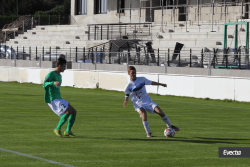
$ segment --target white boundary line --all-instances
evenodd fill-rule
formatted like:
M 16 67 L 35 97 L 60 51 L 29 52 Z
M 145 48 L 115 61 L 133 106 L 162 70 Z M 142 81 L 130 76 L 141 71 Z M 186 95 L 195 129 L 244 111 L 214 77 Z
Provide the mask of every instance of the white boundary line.
M 5 149 L 1 148 L 0 149 L 2 151 L 3 151 L 19 155 L 31 158 L 36 159 L 47 162 L 60 165 L 68 167 L 76 167 L 71 165 L 60 163 L 61 162 L 57 162 L 50 160 L 49 160 L 42 158 L 33 156 L 26 154 L 25 154 L 18 152 Z

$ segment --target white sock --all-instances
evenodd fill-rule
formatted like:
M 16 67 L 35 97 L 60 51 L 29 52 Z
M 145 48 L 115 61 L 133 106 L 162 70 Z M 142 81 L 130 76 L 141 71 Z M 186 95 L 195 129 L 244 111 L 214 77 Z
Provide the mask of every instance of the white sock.
M 151 133 L 150 128 L 148 122 L 149 121 L 143 121 L 144 128 L 147 134 L 150 133 Z
M 166 115 L 163 117 L 161 117 L 164 122 L 166 123 L 167 127 L 170 127 L 172 125 L 170 121 Z

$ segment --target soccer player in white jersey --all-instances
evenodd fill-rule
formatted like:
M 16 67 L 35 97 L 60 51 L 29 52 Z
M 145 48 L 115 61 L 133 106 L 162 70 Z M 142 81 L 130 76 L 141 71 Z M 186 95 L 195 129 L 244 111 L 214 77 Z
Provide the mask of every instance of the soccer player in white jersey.
M 165 114 L 156 103 L 154 103 L 146 91 L 145 85 L 159 85 L 165 87 L 167 87 L 167 85 L 149 80 L 144 77 L 136 77 L 136 71 L 135 67 L 131 66 L 128 69 L 128 75 L 130 76 L 130 80 L 126 87 L 124 92 L 125 92 L 124 108 L 125 108 L 127 103 L 130 95 L 131 99 L 131 100 L 135 109 L 140 115 L 142 118 L 143 125 L 147 134 L 147 137 L 152 137 L 149 125 L 147 119 L 147 115 L 146 111 L 150 113 L 156 113 L 161 116 L 162 120 L 166 123 L 167 126 L 172 128 L 176 131 L 179 131 L 179 127 L 173 126 L 168 118 Z

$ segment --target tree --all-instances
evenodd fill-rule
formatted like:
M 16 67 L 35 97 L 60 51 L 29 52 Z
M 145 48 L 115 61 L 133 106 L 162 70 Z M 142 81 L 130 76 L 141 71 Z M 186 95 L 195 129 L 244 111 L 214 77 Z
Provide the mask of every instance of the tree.
M 53 2 L 52 4 L 44 2 L 44 0 L 1 0 L 0 13 L 0 15 L 7 16 L 12 15 L 16 15 L 17 13 L 17 2 L 18 4 L 18 15 L 27 15 L 31 14 L 31 15 L 35 14 L 36 11 L 46 11 L 51 9 L 55 7 L 56 5 L 65 3 L 61 0 L 53 0 Z

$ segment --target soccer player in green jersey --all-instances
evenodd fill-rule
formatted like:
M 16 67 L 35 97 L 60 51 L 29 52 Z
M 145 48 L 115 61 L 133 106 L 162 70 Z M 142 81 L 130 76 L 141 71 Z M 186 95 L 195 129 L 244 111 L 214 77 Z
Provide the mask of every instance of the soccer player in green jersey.
M 60 73 L 65 71 L 66 65 L 66 61 L 63 57 L 65 56 L 61 54 L 56 63 L 56 67 L 55 70 L 48 73 L 43 84 L 43 85 L 45 92 L 45 101 L 49 106 L 55 114 L 56 114 L 61 118 L 56 128 L 54 131 L 57 136 L 62 136 L 61 132 L 61 128 L 64 123 L 68 120 L 68 125 L 66 130 L 64 133 L 65 136 L 73 137 L 75 136 L 71 131 L 71 129 L 75 121 L 76 117 L 76 110 L 71 106 L 69 102 L 68 102 L 62 98 L 61 99 L 60 86 L 62 82 L 62 78 Z

